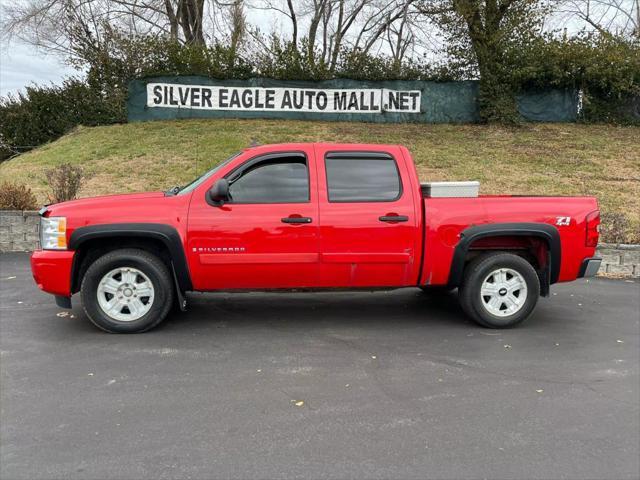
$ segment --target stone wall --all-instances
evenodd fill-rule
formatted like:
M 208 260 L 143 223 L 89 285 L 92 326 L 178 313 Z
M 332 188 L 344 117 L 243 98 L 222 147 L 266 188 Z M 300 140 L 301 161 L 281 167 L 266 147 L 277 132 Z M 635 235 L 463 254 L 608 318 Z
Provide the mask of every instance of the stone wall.
M 0 213 L 0 252 L 15 251 L 31 251 L 38 247 L 39 240 L 39 216 L 37 212 L 33 211 L 24 211 L 2 210 Z
M 17 251 L 31 251 L 38 247 L 39 240 L 39 217 L 36 211 L 0 211 L 0 252 Z M 640 277 L 640 245 L 599 244 L 597 255 L 603 257 L 603 262 L 598 275 L 625 276 Z
M 599 271 L 599 275 L 626 276 L 640 277 L 640 245 L 610 244 L 600 244 L 598 248 L 598 256 L 602 257 L 603 261 Z

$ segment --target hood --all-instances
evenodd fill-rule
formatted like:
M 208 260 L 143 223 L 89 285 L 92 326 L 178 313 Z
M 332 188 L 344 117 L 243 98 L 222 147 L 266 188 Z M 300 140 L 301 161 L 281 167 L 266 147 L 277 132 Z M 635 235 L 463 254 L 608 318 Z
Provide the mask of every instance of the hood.
M 94 208 L 119 206 L 123 207 L 133 203 L 137 204 L 154 199 L 162 198 L 166 195 L 161 191 L 147 192 L 127 194 L 108 195 L 84 198 L 48 205 L 41 210 L 42 213 L 49 212 L 48 216 L 63 215 L 67 213 L 71 213 L 78 210 L 83 210 L 87 208 Z

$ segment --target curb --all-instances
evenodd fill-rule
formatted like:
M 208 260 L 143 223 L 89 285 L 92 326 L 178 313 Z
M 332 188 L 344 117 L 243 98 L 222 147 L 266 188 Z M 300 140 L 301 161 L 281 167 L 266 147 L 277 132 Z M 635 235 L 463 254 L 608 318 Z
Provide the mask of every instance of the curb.
M 617 250 L 636 251 L 640 251 L 640 244 L 625 244 L 605 243 L 598 243 L 598 249 L 608 249 Z

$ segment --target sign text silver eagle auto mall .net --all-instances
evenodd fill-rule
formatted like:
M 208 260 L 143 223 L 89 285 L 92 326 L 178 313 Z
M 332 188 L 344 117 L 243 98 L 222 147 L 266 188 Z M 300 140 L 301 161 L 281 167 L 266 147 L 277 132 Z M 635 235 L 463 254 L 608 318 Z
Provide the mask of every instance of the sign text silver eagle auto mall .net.
M 420 90 L 354 89 L 317 89 L 278 87 L 271 88 L 255 87 L 235 87 L 175 84 L 163 83 L 148 83 L 147 88 L 147 107 L 156 107 L 212 110 L 324 112 L 329 113 L 360 113 L 391 112 L 420 113 L 421 94 Z

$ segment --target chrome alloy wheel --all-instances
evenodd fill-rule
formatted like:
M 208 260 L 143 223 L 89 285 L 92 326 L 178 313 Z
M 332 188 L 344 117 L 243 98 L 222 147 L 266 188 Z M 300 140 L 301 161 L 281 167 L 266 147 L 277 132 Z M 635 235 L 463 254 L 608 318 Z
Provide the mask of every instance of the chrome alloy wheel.
M 116 320 L 127 322 L 136 320 L 142 317 L 150 310 L 154 300 L 154 287 L 150 279 L 138 269 L 129 267 L 120 267 L 110 271 L 101 279 L 97 289 L 97 297 L 99 305 L 105 314 Z
M 512 315 L 519 311 L 525 305 L 527 298 L 527 287 L 526 282 L 522 275 L 515 270 L 508 268 L 501 268 L 490 273 L 482 283 L 480 293 L 482 304 L 487 311 L 493 315 L 500 317 L 504 317 Z

